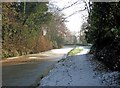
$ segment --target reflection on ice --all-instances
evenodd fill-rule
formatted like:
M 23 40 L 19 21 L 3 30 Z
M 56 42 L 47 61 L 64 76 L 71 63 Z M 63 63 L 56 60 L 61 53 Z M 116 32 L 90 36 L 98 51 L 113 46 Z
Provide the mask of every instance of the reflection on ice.
M 38 57 L 29 57 L 29 59 L 36 59 Z

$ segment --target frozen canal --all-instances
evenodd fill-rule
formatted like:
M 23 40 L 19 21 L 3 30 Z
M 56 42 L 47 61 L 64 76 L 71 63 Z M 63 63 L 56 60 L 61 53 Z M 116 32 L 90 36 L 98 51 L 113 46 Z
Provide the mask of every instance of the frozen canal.
M 72 46 L 66 46 L 60 49 L 55 49 L 48 51 L 36 54 L 31 54 L 26 56 L 15 58 L 17 59 L 11 58 L 8 59 L 10 60 L 3 61 L 2 64 L 3 65 L 2 68 L 2 85 L 5 86 L 27 86 L 36 85 L 37 81 L 40 80 L 40 79 L 43 74 L 47 74 L 48 71 L 53 67 L 56 62 L 57 64 L 57 61 L 65 57 L 68 52 L 74 47 Z

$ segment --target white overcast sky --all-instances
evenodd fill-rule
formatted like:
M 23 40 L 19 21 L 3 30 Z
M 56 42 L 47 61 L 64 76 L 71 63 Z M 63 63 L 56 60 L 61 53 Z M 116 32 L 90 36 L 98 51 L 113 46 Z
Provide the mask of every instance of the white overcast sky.
M 70 21 L 65 23 L 68 28 L 71 32 L 78 32 L 81 28 L 81 26 L 83 22 L 83 15 L 87 15 L 87 11 L 84 11 L 77 13 L 73 15 L 66 20 Z M 64 10 L 61 12 L 65 14 L 65 18 L 66 17 L 70 15 L 76 11 L 81 10 L 79 9 L 84 9 L 85 7 L 84 6 L 84 2 L 83 4 L 82 0 L 80 0 L 79 1 L 77 5 L 76 3 L 73 7 L 72 5 L 71 7 Z M 68 6 L 77 1 L 79 0 L 49 0 L 52 2 L 54 2 L 54 4 L 58 6 L 60 8 L 65 8 L 63 7 Z

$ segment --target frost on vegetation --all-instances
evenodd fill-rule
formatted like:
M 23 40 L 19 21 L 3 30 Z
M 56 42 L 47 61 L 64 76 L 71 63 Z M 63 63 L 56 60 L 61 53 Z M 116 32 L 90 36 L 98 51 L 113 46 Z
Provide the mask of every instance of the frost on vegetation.
M 104 65 L 98 61 L 95 60 L 90 62 L 92 63 L 95 73 L 95 77 L 98 77 L 99 81 L 100 79 L 103 85 L 112 86 L 120 86 L 120 82 L 119 84 L 120 78 L 119 80 L 120 76 L 120 72 L 116 71 L 112 71 L 105 67 L 105 65 Z
M 103 84 L 105 84 L 111 86 L 118 86 L 119 85 L 118 80 L 118 79 L 120 75 L 120 73 L 116 71 L 117 72 L 109 72 L 102 75 L 101 77 Z

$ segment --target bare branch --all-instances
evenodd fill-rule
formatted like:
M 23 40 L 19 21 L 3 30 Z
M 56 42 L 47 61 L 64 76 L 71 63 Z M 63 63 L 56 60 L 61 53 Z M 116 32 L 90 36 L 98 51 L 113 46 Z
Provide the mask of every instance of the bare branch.
M 68 8 L 69 8 L 74 5 L 78 3 L 80 0 L 79 0 L 75 2 L 70 5 L 63 8 L 57 11 L 62 11 Z
M 84 11 L 88 8 L 85 7 L 83 10 L 79 10 L 74 12 L 68 16 L 62 19 L 65 20 L 70 17 L 82 11 Z
M 88 11 L 89 14 L 90 12 L 90 2 L 89 2 L 86 0 L 82 1 L 84 2 L 86 7 Z
M 70 16 L 64 17 L 62 18 L 62 22 L 66 22 L 67 20 L 66 19 L 82 11 L 85 11 L 87 8 L 88 14 L 90 12 L 90 8 L 89 1 L 85 0 L 82 0 L 85 5 L 85 8 L 81 10 L 76 11 L 69 15 Z M 61 9 L 60 8 L 58 9 L 57 7 L 57 12 L 59 12 L 69 8 L 75 5 L 80 4 L 79 1 L 81 0 L 77 0 L 77 1 L 68 6 L 66 6 Z

